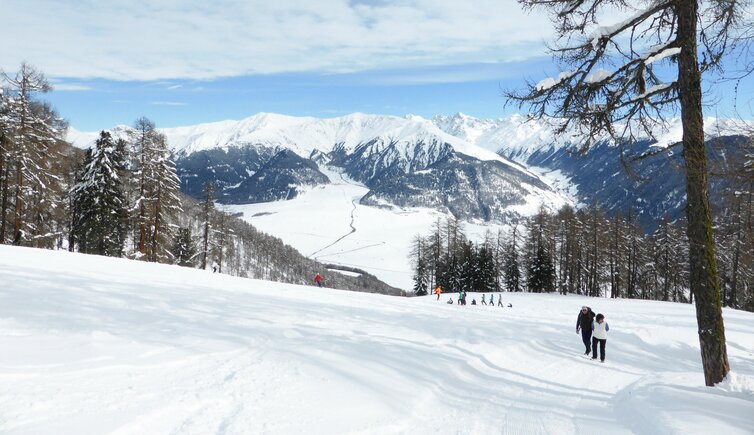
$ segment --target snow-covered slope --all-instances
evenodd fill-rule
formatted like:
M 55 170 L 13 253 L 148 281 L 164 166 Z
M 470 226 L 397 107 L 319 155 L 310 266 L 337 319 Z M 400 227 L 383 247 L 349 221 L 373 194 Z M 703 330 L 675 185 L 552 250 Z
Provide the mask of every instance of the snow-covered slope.
M 502 294 L 511 308 L 448 305 L 431 297 L 408 299 L 280 284 L 218 275 L 199 270 L 63 252 L 0 246 L 0 379 L 0 432 L 4 434 L 121 434 L 294 433 L 327 434 L 355 433 L 468 434 L 495 433 L 536 434 L 750 434 L 754 407 L 754 314 L 724 310 L 731 368 L 729 379 L 715 389 L 703 386 L 693 305 L 529 294 Z M 574 328 L 577 311 L 584 303 L 605 314 L 610 327 L 605 365 L 583 357 L 581 339 Z

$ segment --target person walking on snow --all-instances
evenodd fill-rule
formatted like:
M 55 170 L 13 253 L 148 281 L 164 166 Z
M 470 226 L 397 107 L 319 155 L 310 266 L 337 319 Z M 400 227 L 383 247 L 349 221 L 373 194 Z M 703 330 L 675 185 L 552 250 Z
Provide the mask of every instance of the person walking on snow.
M 437 300 L 439 301 L 441 293 L 442 293 L 441 286 L 438 285 L 435 291 L 435 292 L 437 296 Z
M 487 305 L 486 300 L 485 301 L 486 296 L 487 295 L 483 294 L 481 300 L 481 304 L 483 305 Z
M 322 278 L 320 274 L 318 273 L 317 273 L 314 279 L 314 281 L 318 287 L 322 287 Z
M 605 316 L 601 313 L 596 315 L 596 318 L 592 325 L 593 334 L 592 343 L 592 359 L 596 361 L 598 354 L 597 344 L 599 344 L 600 349 L 600 363 L 605 361 L 606 334 L 609 330 L 609 326 L 605 320 Z
M 577 334 L 580 332 L 582 336 L 582 340 L 585 346 L 585 351 L 584 355 L 588 355 L 591 351 L 592 324 L 596 314 L 587 306 L 582 306 L 581 310 L 577 318 L 576 329 Z
M 489 306 L 494 306 L 494 293 L 491 293 L 490 297 Z
M 504 304 L 502 302 L 502 295 L 500 292 L 498 300 L 498 306 L 503 307 L 504 307 Z
M 458 305 L 462 305 L 463 303 L 463 291 L 461 290 L 459 290 L 458 303 Z

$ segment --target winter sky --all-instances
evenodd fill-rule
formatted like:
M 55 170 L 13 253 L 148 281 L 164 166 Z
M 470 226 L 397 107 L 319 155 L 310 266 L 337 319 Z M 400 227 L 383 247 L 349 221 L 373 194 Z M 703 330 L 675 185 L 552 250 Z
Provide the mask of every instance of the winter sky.
M 297 115 L 332 117 L 354 112 L 431 115 L 462 112 L 481 117 L 500 117 L 516 109 L 504 109 L 500 89 L 522 86 L 525 78 L 537 80 L 555 71 L 544 44 L 552 38 L 552 26 L 542 11 L 524 12 L 514 0 L 277 0 L 108 0 L 4 0 L 0 40 L 4 41 L 0 67 L 10 73 L 24 60 L 43 71 L 57 89 L 48 97 L 64 117 L 80 130 L 93 130 L 131 122 L 139 116 L 151 117 L 161 128 L 244 117 L 260 111 Z M 732 111 L 727 87 L 713 89 L 714 111 Z M 750 106 L 754 96 L 749 85 L 744 102 Z

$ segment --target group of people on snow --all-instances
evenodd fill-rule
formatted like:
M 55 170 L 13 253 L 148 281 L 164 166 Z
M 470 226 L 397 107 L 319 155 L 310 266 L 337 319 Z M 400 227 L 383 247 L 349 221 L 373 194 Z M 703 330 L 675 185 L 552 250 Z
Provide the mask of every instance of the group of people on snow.
M 494 293 L 490 293 L 489 303 L 486 299 L 486 294 L 482 294 L 481 301 L 481 305 L 491 306 L 495 306 L 494 297 Z M 457 303 L 459 305 L 466 305 L 467 297 L 467 292 L 464 290 L 460 290 L 459 293 Z M 438 285 L 435 291 L 436 296 L 438 301 L 440 300 L 440 297 L 443 292 L 443 286 Z M 502 301 L 502 296 L 501 292 L 498 296 L 498 306 L 505 307 Z M 475 298 L 471 300 L 471 305 L 478 305 Z M 452 298 L 448 298 L 447 304 L 452 304 L 454 303 Z M 512 304 L 508 303 L 508 307 L 512 307 Z
M 582 306 L 581 310 L 577 318 L 576 327 L 576 334 L 581 333 L 583 342 L 585 346 L 585 351 L 584 355 L 588 355 L 592 352 L 592 359 L 595 360 L 598 358 L 598 345 L 599 347 L 599 355 L 601 363 L 605 361 L 605 350 L 609 325 L 605 320 L 605 316 L 602 313 L 596 314 L 587 306 Z
M 592 359 L 595 360 L 599 357 L 600 361 L 604 363 L 606 355 L 605 352 L 607 337 L 609 326 L 605 320 L 605 316 L 601 313 L 597 314 L 593 312 L 591 308 L 583 305 L 577 318 L 576 327 L 576 332 L 581 334 L 585 349 L 584 355 L 592 354 Z M 482 294 L 481 301 L 481 305 L 495 306 L 495 300 L 494 293 L 490 293 L 489 304 L 486 299 L 486 294 Z M 460 290 L 458 296 L 458 305 L 466 305 L 467 291 Z M 439 285 L 435 290 L 438 302 L 444 288 Z M 497 305 L 503 307 L 505 306 L 502 301 L 502 294 L 499 293 Z M 446 304 L 454 304 L 453 299 L 449 298 Z M 472 299 L 471 305 L 477 305 L 476 299 Z M 513 307 L 509 302 L 508 307 Z

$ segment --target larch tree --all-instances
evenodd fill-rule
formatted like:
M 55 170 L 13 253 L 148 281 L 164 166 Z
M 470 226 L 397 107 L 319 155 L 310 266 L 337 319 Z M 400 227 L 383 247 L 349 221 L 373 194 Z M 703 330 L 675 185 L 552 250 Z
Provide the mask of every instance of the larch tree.
M 11 156 L 12 148 L 10 122 L 10 102 L 8 98 L 8 93 L 0 86 L 0 244 L 5 244 L 6 236 L 8 203 L 10 187 Z
M 144 117 L 135 120 L 133 128 L 130 132 L 130 139 L 134 157 L 133 168 L 133 181 L 135 185 L 136 197 L 133 205 L 134 221 L 138 228 L 135 232 L 136 257 L 147 259 L 148 231 L 148 211 L 151 204 L 150 178 L 153 166 L 152 161 L 155 156 L 155 144 L 157 133 L 155 123 Z
M 180 181 L 176 171 L 175 162 L 168 147 L 167 140 L 163 134 L 157 133 L 155 137 L 153 158 L 147 166 L 151 168 L 147 172 L 150 176 L 148 180 L 152 200 L 151 233 L 150 238 L 151 242 L 150 261 L 154 262 L 161 261 L 167 261 L 172 246 L 171 242 L 175 232 L 173 221 L 176 215 L 181 209 L 181 203 L 178 197 L 180 186 Z
M 641 0 L 634 2 L 623 0 L 518 0 L 527 9 L 546 9 L 556 27 L 557 39 L 551 50 L 562 71 L 557 77 L 529 83 L 526 90 L 506 92 L 507 101 L 531 108 L 532 117 L 548 117 L 558 124 L 557 133 L 578 132 L 585 138 L 581 148 L 586 149 L 596 140 L 609 137 L 622 145 L 642 134 L 652 136 L 653 129 L 672 111 L 680 109 L 682 124 L 682 146 L 685 166 L 690 275 L 690 288 L 696 300 L 696 310 L 705 384 L 712 386 L 722 381 L 729 371 L 709 201 L 707 159 L 704 139 L 702 97 L 702 74 L 721 71 L 726 54 L 736 51 L 742 35 L 750 31 L 743 19 L 748 2 L 741 0 Z M 599 26 L 599 18 L 622 13 L 624 20 L 606 26 Z
M 51 146 L 63 136 L 66 128 L 65 124 L 49 106 L 36 100 L 36 94 L 49 92 L 52 88 L 43 73 L 23 62 L 18 71 L 12 76 L 0 71 L 3 81 L 8 85 L 7 94 L 3 91 L 2 117 L 1 121 L 5 145 L 3 149 L 5 162 L 3 190 L 3 214 L 12 201 L 13 229 L 12 241 L 14 245 L 29 243 L 35 235 L 36 230 L 45 231 L 34 226 L 41 221 L 35 218 L 34 212 L 54 208 L 58 205 L 53 195 L 60 190 L 55 176 L 50 173 L 50 169 L 55 159 L 51 154 Z M 5 219 L 3 219 L 2 237 L 6 236 Z M 33 209 L 29 205 L 37 205 Z

